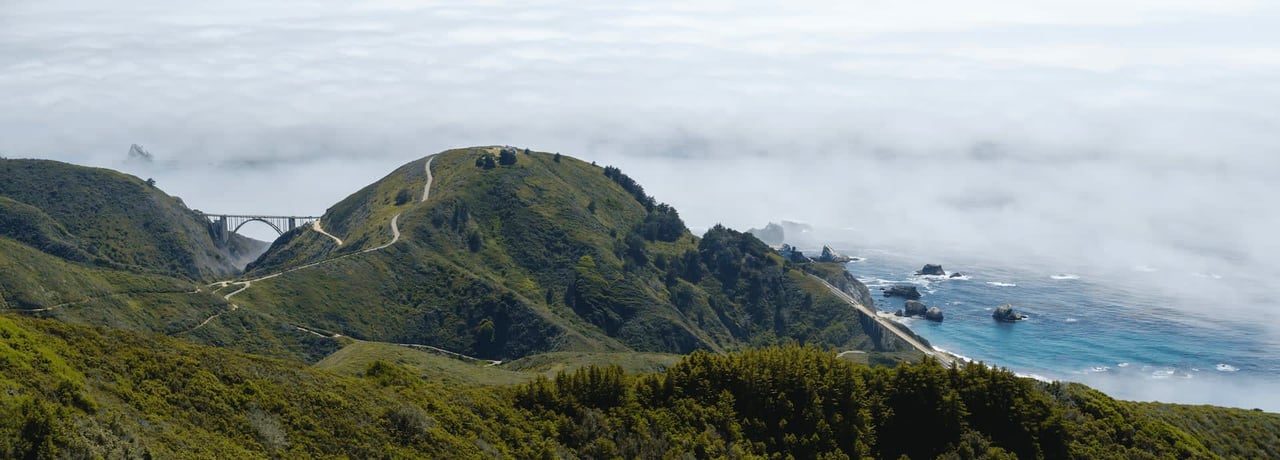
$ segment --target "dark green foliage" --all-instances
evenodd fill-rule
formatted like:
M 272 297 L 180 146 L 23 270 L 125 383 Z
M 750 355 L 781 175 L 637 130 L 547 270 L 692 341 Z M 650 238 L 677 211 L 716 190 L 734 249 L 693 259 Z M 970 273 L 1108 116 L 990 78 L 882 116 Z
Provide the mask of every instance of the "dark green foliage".
M 395 195 L 395 206 L 401 206 L 407 203 L 413 199 L 412 195 L 410 191 L 406 189 L 402 189 Z
M 508 148 L 504 148 L 500 150 L 498 162 L 499 165 L 510 166 L 516 164 L 518 158 L 514 149 Z
M 603 171 L 605 176 L 611 179 L 620 186 L 638 202 L 644 206 L 647 211 L 652 211 L 655 205 L 654 199 L 646 194 L 642 186 L 633 179 L 626 175 L 618 168 L 611 166 L 606 166 Z
M 1111 412 L 1080 411 L 1078 397 L 1058 396 L 1064 388 L 1015 377 L 1012 373 L 976 364 L 950 371 L 934 361 L 894 368 L 869 368 L 835 359 L 831 353 L 812 348 L 787 347 L 756 350 L 727 356 L 696 352 L 662 374 L 633 377 L 609 368 L 582 369 L 520 386 L 515 394 L 515 404 L 532 418 L 556 424 L 559 442 L 580 453 L 608 447 L 623 457 L 720 456 L 728 452 L 769 457 L 820 458 L 1210 458 L 1214 455 L 1185 433 L 1148 416 L 1125 409 L 1133 404 L 1085 394 L 1089 406 L 1110 406 Z M 1250 414 L 1211 408 L 1195 408 L 1207 415 L 1241 415 L 1225 425 L 1238 427 L 1251 422 L 1275 422 L 1280 416 Z M 1280 444 L 1270 430 L 1271 439 L 1246 442 L 1257 459 L 1275 457 L 1264 453 Z M 1141 440 L 1109 435 L 1109 430 L 1138 434 Z
M 1251 459 L 1280 458 L 1280 414 L 1270 414 L 1255 410 L 1237 409 L 1156 403 L 1115 403 L 1130 406 L 1133 414 L 1144 415 L 1156 420 L 1162 421 L 1201 442 L 1214 454 L 1227 458 Z
M 644 221 L 636 231 L 649 241 L 657 241 L 674 242 L 686 233 L 685 225 L 674 208 L 664 203 L 655 206 L 652 211 L 647 214 Z

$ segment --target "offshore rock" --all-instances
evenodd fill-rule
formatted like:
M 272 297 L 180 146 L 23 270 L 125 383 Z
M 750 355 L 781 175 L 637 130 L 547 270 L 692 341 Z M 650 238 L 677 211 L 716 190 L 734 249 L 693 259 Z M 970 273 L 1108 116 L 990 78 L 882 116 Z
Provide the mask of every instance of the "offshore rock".
M 854 258 L 841 254 L 835 251 L 830 247 L 824 245 L 821 254 L 816 260 L 820 262 L 846 263 L 854 260 Z
M 917 271 L 915 275 L 945 276 L 946 274 L 941 265 L 940 264 L 926 264 L 922 269 Z
M 928 310 L 928 307 L 923 303 L 916 300 L 907 300 L 904 305 L 904 316 L 924 316 Z
M 1016 322 L 1025 319 L 1027 316 L 1023 314 L 1016 312 L 1013 308 L 1011 304 L 1006 304 L 1000 306 L 994 310 L 992 316 L 996 321 L 1007 322 Z
M 884 290 L 883 296 L 888 297 L 901 297 L 910 300 L 917 300 L 921 298 L 921 295 L 915 286 L 901 285 L 896 285 Z
M 931 307 L 924 314 L 925 319 L 938 322 L 942 322 L 944 318 L 943 312 L 937 307 Z

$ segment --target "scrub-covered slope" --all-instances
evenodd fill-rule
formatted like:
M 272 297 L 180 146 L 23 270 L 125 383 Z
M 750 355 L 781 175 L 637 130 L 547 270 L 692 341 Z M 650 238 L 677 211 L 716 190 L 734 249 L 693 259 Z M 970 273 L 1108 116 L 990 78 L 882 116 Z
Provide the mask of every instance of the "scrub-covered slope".
M 750 345 L 793 341 L 842 347 L 893 351 L 907 348 L 891 339 L 871 339 L 855 312 L 752 236 L 717 226 L 700 239 L 689 233 L 675 210 L 657 202 L 621 171 L 554 154 L 490 147 L 452 150 L 408 164 L 331 208 L 321 220 L 325 229 L 346 242 L 342 246 L 317 232 L 295 232 L 278 241 L 250 270 L 249 278 L 268 276 L 312 262 L 348 255 L 325 263 L 255 282 L 234 300 L 247 309 L 267 313 L 290 322 L 367 340 L 431 345 L 482 358 L 509 359 L 545 351 L 648 351 L 684 353 L 699 349 L 723 351 Z M 381 250 L 363 252 L 392 241 L 391 219 L 398 215 L 399 241 Z M 428 201 L 422 200 L 428 176 L 433 180 Z
M 196 279 L 207 279 L 237 274 L 242 259 L 253 256 L 262 244 L 234 234 L 225 245 L 212 238 L 206 219 L 188 208 L 178 199 L 135 177 L 114 171 L 45 160 L 0 160 L 0 236 L 13 239 L 64 259 L 118 269 Z

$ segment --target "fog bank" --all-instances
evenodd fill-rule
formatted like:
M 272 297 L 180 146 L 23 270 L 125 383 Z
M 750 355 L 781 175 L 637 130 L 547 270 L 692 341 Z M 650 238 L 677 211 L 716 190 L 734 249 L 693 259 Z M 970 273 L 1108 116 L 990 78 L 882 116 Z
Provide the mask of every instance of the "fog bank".
M 337 1 L 221 2 L 202 5 L 145 0 L 106 2 L 53 1 L 0 3 L 0 154 L 109 166 L 152 178 L 194 208 L 222 212 L 315 214 L 405 162 L 454 146 L 506 144 L 558 152 L 620 166 L 660 200 L 674 204 L 692 227 L 723 223 L 743 229 L 782 219 L 809 222 L 843 247 L 890 249 L 937 261 L 972 259 L 1096 274 L 1182 300 L 1171 306 L 1196 315 L 1236 315 L 1274 324 L 1278 316 L 1273 273 L 1280 247 L 1271 230 L 1280 227 L 1280 136 L 1280 8 L 1256 1 L 828 2 L 566 2 Z M 136 142 L 153 152 L 156 163 L 127 162 L 124 153 Z M 1280 328 L 1269 327 L 1268 344 L 1280 338 Z

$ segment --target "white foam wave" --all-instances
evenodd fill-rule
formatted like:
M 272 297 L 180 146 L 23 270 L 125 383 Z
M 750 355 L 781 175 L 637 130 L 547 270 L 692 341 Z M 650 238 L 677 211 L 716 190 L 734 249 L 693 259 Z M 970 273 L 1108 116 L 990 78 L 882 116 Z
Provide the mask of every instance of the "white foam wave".
M 1058 274 L 1054 275 L 1051 275 L 1050 278 L 1056 280 L 1077 280 L 1080 278 L 1079 275 L 1071 274 Z
M 1107 366 L 1095 366 L 1090 369 L 1094 372 L 1097 373 L 1107 372 L 1111 370 L 1111 368 Z
M 1131 365 L 1129 362 L 1121 362 L 1117 364 L 1117 367 L 1123 368 L 1128 367 Z
M 947 350 L 936 346 L 931 347 L 936 351 L 942 353 L 951 355 L 965 362 L 972 363 L 976 361 L 971 358 L 957 353 L 955 353 Z
M 985 283 L 992 286 L 1001 287 L 1014 287 L 1018 286 L 1014 283 L 998 282 L 987 282 Z
M 1069 323 L 1073 323 L 1078 322 L 1078 319 L 1074 318 L 1067 318 L 1066 317 L 1065 322 Z
M 1239 370 L 1237 367 L 1224 363 L 1220 363 L 1215 366 L 1215 370 L 1222 372 L 1236 372 Z
M 1160 379 L 1166 379 L 1174 375 L 1174 370 L 1170 369 L 1161 369 L 1155 371 L 1151 374 L 1153 378 Z

